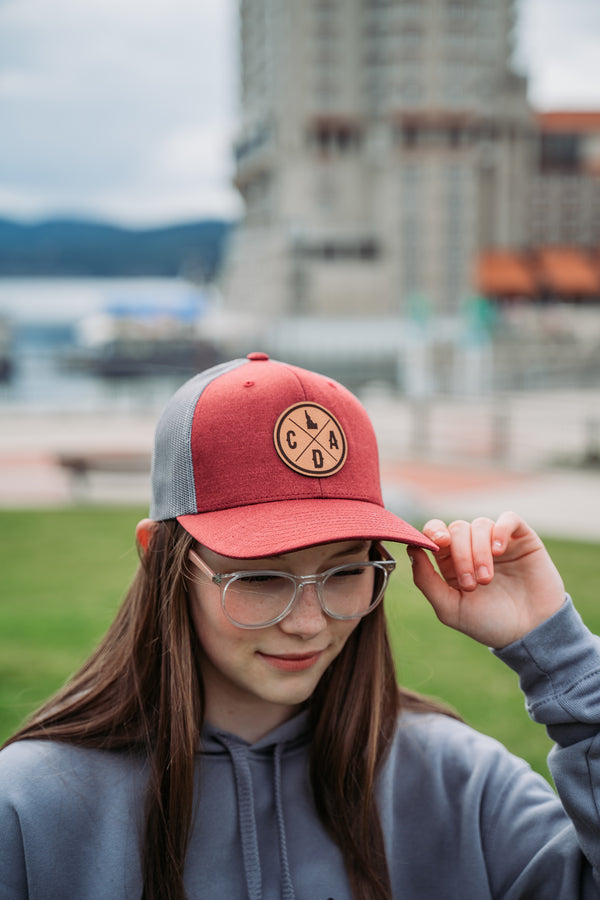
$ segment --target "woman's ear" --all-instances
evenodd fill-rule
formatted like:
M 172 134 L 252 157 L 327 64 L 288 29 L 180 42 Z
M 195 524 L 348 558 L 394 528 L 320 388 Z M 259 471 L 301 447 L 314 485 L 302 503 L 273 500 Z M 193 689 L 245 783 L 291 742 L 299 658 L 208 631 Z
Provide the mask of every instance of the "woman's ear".
M 153 520 L 147 518 L 141 520 L 136 527 L 136 539 L 143 552 L 146 552 L 150 542 L 153 533 L 156 527 L 157 523 Z

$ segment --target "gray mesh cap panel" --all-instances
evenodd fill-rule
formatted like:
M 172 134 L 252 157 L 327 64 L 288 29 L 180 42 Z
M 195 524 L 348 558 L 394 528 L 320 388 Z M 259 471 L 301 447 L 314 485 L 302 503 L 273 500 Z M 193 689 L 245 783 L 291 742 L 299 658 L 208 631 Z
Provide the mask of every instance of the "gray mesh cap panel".
M 240 366 L 248 363 L 248 359 L 237 359 L 213 367 L 191 378 L 174 394 L 159 419 L 156 430 L 154 452 L 152 462 L 152 497 L 150 517 L 157 521 L 175 518 L 181 515 L 197 513 L 196 497 L 191 452 L 191 433 L 193 417 L 199 398 L 207 386 L 215 379 Z

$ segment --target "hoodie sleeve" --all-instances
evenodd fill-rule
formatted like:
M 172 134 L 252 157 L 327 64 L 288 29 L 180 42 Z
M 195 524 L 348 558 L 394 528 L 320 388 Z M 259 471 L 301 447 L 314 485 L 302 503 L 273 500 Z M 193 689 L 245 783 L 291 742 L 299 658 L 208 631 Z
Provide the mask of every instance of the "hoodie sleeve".
M 589 632 L 568 596 L 565 603 L 555 615 L 520 640 L 494 653 L 518 674 L 530 717 L 535 721 L 544 725 L 555 744 L 549 755 L 548 764 L 563 806 L 575 828 L 580 847 L 593 868 L 596 883 L 600 888 L 600 639 Z

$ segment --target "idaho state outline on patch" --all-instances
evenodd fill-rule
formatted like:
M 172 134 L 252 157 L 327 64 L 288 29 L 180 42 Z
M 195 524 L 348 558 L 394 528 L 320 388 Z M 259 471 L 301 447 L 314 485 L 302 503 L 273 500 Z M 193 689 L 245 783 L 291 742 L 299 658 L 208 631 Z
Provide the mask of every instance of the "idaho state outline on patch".
M 284 463 L 295 472 L 311 477 L 326 477 L 334 474 L 341 469 L 347 459 L 347 443 L 345 434 L 341 426 L 332 413 L 318 404 L 310 402 L 300 402 L 289 407 L 279 416 L 274 429 L 274 441 L 277 452 Z

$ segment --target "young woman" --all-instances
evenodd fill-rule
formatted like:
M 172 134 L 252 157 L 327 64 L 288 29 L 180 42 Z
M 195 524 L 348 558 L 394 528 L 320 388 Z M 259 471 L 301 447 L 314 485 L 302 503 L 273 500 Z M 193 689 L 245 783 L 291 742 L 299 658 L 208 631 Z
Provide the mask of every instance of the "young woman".
M 430 521 L 421 533 L 382 507 L 375 436 L 365 410 L 344 387 L 322 376 L 254 354 L 196 375 L 170 401 L 156 429 L 151 517 L 137 526 L 141 565 L 123 606 L 100 647 L 60 693 L 39 710 L 0 753 L 0 897 L 4 900 L 239 900 L 359 900 L 489 898 L 599 898 L 600 830 L 597 790 L 600 783 L 600 650 L 566 597 L 560 577 L 536 534 L 513 512 L 471 523 Z M 440 620 L 482 642 L 519 673 L 531 715 L 546 727 L 557 744 L 550 757 L 559 797 L 522 762 L 433 703 L 397 688 L 381 602 L 394 563 L 381 541 L 409 544 L 416 585 L 432 604 Z

